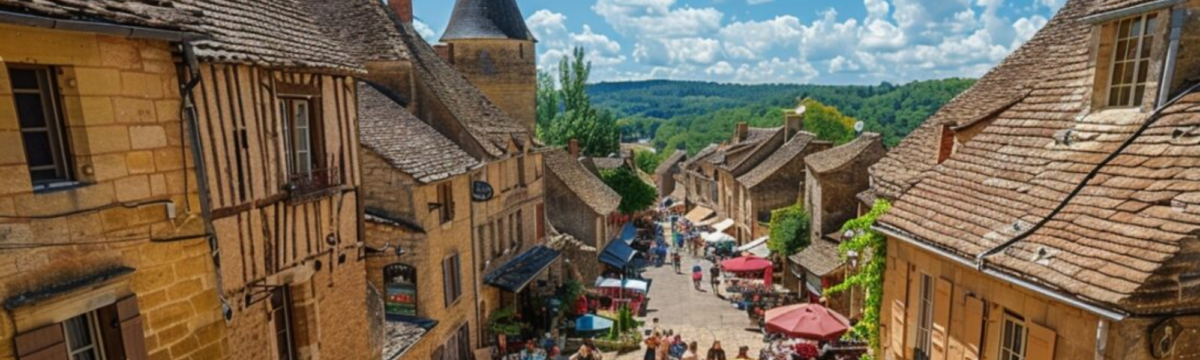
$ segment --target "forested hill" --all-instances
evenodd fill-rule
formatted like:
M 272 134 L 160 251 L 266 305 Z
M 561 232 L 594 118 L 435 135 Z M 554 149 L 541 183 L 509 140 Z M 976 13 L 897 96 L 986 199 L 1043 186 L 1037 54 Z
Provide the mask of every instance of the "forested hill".
M 797 99 L 809 98 L 833 107 L 847 116 L 863 121 L 868 131 L 882 133 L 887 145 L 891 147 L 948 101 L 972 85 L 973 79 L 944 79 L 897 85 L 887 83 L 871 86 L 798 85 L 794 84 L 745 85 L 657 80 L 636 82 L 590 84 L 588 91 L 594 106 L 613 111 L 621 120 L 622 136 L 628 141 L 640 138 L 649 138 L 657 148 L 686 148 L 693 153 L 707 144 L 726 140 L 738 122 L 746 121 L 753 126 L 772 127 L 782 123 L 784 109 L 793 109 L 797 104 Z

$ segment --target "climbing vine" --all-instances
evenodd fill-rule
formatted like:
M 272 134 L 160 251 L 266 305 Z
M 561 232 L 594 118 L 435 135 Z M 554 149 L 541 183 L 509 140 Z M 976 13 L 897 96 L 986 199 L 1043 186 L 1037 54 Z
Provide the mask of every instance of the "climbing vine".
M 879 323 L 884 287 L 884 276 L 886 269 L 887 247 L 887 237 L 871 229 L 877 219 L 892 207 L 887 201 L 878 200 L 867 214 L 846 223 L 841 231 L 853 231 L 855 236 L 841 244 L 838 249 L 844 261 L 851 250 L 867 261 L 858 268 L 859 271 L 848 276 L 842 284 L 830 288 L 825 291 L 825 297 L 855 287 L 865 290 L 865 301 L 862 319 L 851 330 L 848 336 L 868 341 L 871 348 L 879 350 L 880 342 Z

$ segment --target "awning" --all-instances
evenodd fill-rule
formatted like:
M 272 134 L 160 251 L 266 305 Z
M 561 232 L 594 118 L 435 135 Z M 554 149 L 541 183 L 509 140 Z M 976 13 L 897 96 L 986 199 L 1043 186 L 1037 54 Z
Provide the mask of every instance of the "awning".
M 613 241 L 608 244 L 599 256 L 600 261 L 608 265 L 618 268 L 625 268 L 637 252 L 624 241 Z
M 737 248 L 737 252 L 749 252 L 755 256 L 765 258 L 770 255 L 770 251 L 766 245 L 767 241 L 769 240 L 769 236 L 765 236 Z
M 625 280 L 609 278 L 598 278 L 595 284 L 595 288 L 620 288 L 644 292 L 648 291 L 649 283 L 645 281 L 632 279 L 625 279 Z
M 714 210 L 704 207 L 698 206 L 695 208 L 686 215 L 686 217 L 690 222 L 696 223 L 708 218 L 714 214 Z
M 515 293 L 522 290 L 539 274 L 543 271 L 560 256 L 559 252 L 544 246 L 539 245 L 532 248 L 485 276 L 484 281 L 485 283 L 507 291 Z
M 705 220 L 703 220 L 699 222 L 694 222 L 694 225 L 698 227 L 710 226 L 714 224 L 720 220 L 718 217 L 712 217 Z
M 627 244 L 631 243 L 637 238 L 638 230 L 632 221 L 625 224 L 622 230 L 618 239 Z
M 730 228 L 734 225 L 734 219 L 726 219 L 722 221 L 713 225 L 713 229 L 719 232 L 723 232 Z
M 610 329 L 613 325 L 613 321 L 609 319 L 591 314 L 587 314 L 575 320 L 576 325 L 575 327 L 576 331 L 580 331 L 585 332 L 605 330 Z
M 711 233 L 702 233 L 700 237 L 709 243 L 731 242 L 736 241 L 733 237 L 727 234 L 720 232 L 713 232 Z

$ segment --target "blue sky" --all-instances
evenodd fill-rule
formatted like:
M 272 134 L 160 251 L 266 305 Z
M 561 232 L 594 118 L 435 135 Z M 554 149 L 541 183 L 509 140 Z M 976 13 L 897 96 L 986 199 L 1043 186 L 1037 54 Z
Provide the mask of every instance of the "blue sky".
M 561 57 L 577 45 L 586 49 L 593 64 L 592 82 L 652 79 L 698 80 L 737 83 L 877 84 L 882 81 L 898 82 L 951 77 L 978 77 L 1029 38 L 1061 7 L 1065 0 L 581 0 L 517 0 L 527 23 L 538 39 L 539 67 L 553 71 Z M 437 40 L 448 21 L 454 3 L 448 0 L 414 0 L 414 12 L 423 35 L 432 42 Z

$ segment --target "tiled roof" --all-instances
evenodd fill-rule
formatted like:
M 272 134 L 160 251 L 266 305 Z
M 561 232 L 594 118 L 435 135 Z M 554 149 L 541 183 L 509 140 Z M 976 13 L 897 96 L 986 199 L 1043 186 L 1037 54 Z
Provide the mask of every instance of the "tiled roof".
M 358 87 L 358 103 L 359 129 L 362 146 L 380 156 L 392 166 L 423 183 L 435 182 L 466 173 L 472 168 L 478 166 L 479 162 L 454 143 L 425 123 L 413 116 L 396 101 L 396 97 L 385 94 L 381 88 L 361 81 Z
M 534 37 L 527 27 L 525 21 L 515 0 L 457 0 L 450 21 L 441 39 L 443 41 L 478 39 L 509 39 L 535 41 Z
M 837 244 L 825 239 L 814 239 L 810 245 L 798 253 L 790 256 L 789 260 L 794 263 L 803 266 L 804 268 L 818 276 L 824 276 L 829 274 L 842 265 Z
M 872 207 L 878 199 L 877 195 L 875 194 L 874 190 L 869 189 L 856 194 L 856 198 L 860 201 L 861 204 L 868 207 Z
M 1049 24 L 982 84 L 989 86 L 1014 63 L 1028 63 L 1026 76 L 1006 76 L 1012 87 L 1028 86 L 1030 95 L 999 115 L 993 123 L 905 193 L 879 222 L 881 226 L 969 260 L 994 251 L 985 260 L 986 266 L 1103 307 L 1139 313 L 1190 311 L 1200 309 L 1200 302 L 1177 295 L 1200 290 L 1200 285 L 1177 280 L 1195 272 L 1200 222 L 1200 142 L 1193 129 L 1200 126 L 1200 94 L 1192 93 L 1157 117 L 1131 110 L 1100 111 L 1084 116 L 1094 72 L 1089 65 L 1092 27 L 1078 20 L 1089 13 L 1096 0 L 1071 0 Z M 965 98 L 961 97 L 952 106 L 967 107 L 960 102 L 986 95 L 975 90 Z M 981 99 L 985 103 L 1002 103 L 1009 93 L 1003 91 L 992 95 L 996 100 Z M 1151 124 L 1143 134 L 1138 132 L 1143 124 Z
M 687 168 L 700 161 L 704 160 L 708 157 L 712 155 L 719 149 L 720 145 L 716 144 L 710 144 L 696 153 L 695 155 L 683 163 L 683 167 Z
M 361 72 L 362 68 L 320 30 L 313 19 L 313 15 L 300 5 L 299 0 L 260 0 L 256 1 L 234 0 L 130 0 L 126 1 L 110 0 L 0 0 L 0 6 L 51 17 L 122 24 L 184 31 L 207 35 L 210 39 L 194 41 L 197 56 L 206 61 L 225 63 L 239 63 L 283 68 L 326 69 L 347 72 Z
M 608 170 L 617 169 L 622 167 L 626 164 L 623 158 L 592 157 L 587 159 L 587 160 L 592 162 L 598 169 L 606 169 Z
M 543 154 L 545 166 L 567 185 L 569 189 L 590 208 L 598 214 L 607 215 L 617 210 L 621 200 L 620 195 L 610 188 L 602 181 L 584 168 L 580 162 L 572 158 L 566 150 L 556 149 L 547 151 Z
M 1101 0 L 1096 2 L 1091 14 L 1101 14 L 1120 9 L 1153 2 L 1157 0 Z
M 881 135 L 873 133 L 866 133 L 850 142 L 834 148 L 810 155 L 805 158 L 806 165 L 814 172 L 818 174 L 822 174 L 837 170 L 855 162 L 865 156 L 875 154 L 876 157 L 884 152 Z
M 314 15 L 322 30 L 358 62 L 407 60 L 410 58 L 407 48 L 401 39 L 398 28 L 393 21 L 391 13 L 383 2 L 374 0 L 300 0 L 310 13 Z
M 735 175 L 740 175 L 757 165 L 755 161 L 762 161 L 766 154 L 773 151 L 778 147 L 782 145 L 784 132 L 782 127 L 776 128 L 750 128 L 746 140 L 732 146 L 726 151 L 722 167 Z
M 62 19 L 104 22 L 161 29 L 180 30 L 194 29 L 200 23 L 200 14 L 194 10 L 179 6 L 178 2 L 151 0 L 0 0 L 0 9 L 6 8 L 26 13 Z
M 807 132 L 800 132 L 776 151 L 769 157 L 744 175 L 737 179 L 742 185 L 748 188 L 752 188 L 758 185 L 798 156 L 801 156 L 809 146 L 815 139 L 815 135 Z
M 673 166 L 675 166 L 686 159 L 686 152 L 682 150 L 675 150 L 672 154 L 662 161 L 659 165 L 655 170 L 655 175 L 660 175 L 668 173 Z

